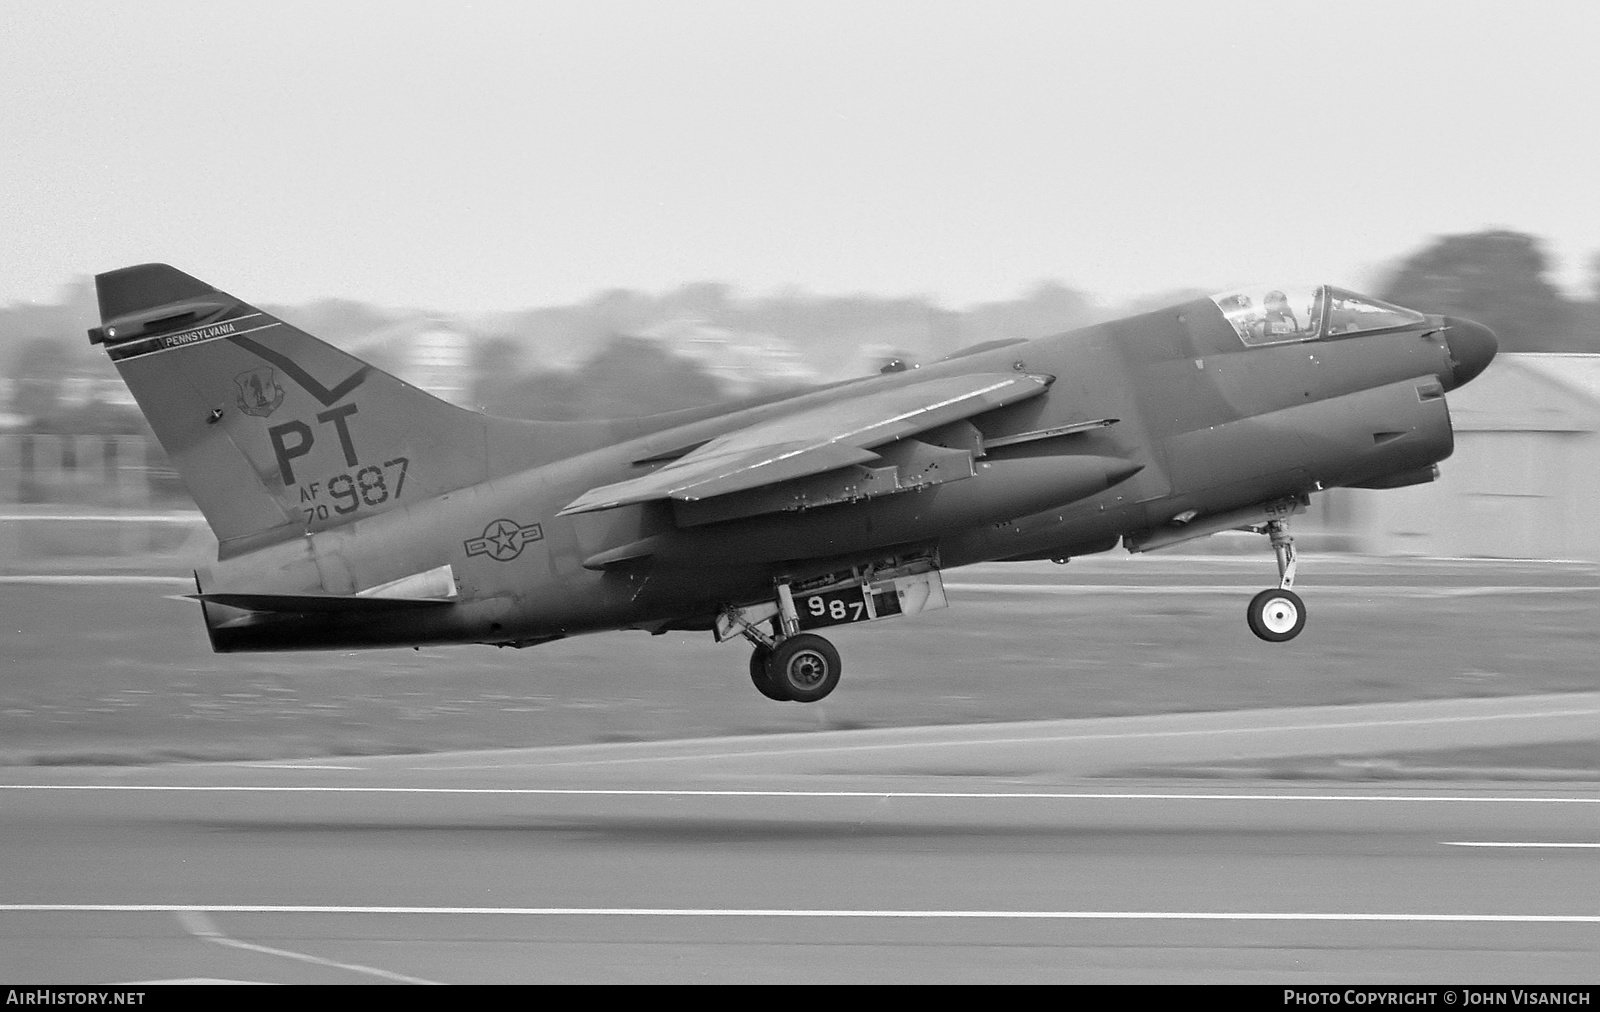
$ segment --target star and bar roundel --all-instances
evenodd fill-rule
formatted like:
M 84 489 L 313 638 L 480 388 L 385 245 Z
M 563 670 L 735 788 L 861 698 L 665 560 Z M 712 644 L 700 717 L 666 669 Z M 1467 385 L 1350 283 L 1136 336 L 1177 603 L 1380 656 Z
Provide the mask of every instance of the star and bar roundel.
M 541 524 L 520 525 L 510 519 L 498 519 L 489 523 L 480 537 L 469 538 L 463 543 L 468 556 L 487 555 L 494 561 L 510 561 L 518 557 L 526 545 L 543 539 Z

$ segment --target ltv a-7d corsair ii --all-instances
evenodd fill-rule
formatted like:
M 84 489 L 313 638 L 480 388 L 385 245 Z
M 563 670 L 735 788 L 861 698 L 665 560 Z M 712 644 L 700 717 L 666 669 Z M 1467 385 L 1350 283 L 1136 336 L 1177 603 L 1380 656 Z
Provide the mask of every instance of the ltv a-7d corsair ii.
M 89 332 L 114 361 L 219 541 L 217 562 L 196 572 L 197 593 L 213 649 L 222 652 L 475 643 L 526 647 L 573 635 L 620 629 L 705 631 L 754 643 L 749 669 L 756 688 L 773 700 L 819 701 L 837 685 L 840 655 L 816 630 L 945 607 L 941 571 L 981 561 L 1064 559 L 1123 546 L 1138 553 L 1233 528 L 1265 533 L 1276 550 L 1280 580 L 1248 604 L 1248 625 L 1264 641 L 1290 641 L 1304 626 L 1289 522 L 1317 491 L 1339 486 L 1393 488 L 1432 480 L 1454 441 L 1444 394 L 1479 375 L 1498 350 L 1494 334 L 1472 321 L 1424 314 L 1332 287 L 1236 291 L 1046 338 L 981 344 L 935 363 L 761 401 L 589 424 L 492 418 L 442 401 L 172 267 L 151 263 L 96 277 L 102 325 Z

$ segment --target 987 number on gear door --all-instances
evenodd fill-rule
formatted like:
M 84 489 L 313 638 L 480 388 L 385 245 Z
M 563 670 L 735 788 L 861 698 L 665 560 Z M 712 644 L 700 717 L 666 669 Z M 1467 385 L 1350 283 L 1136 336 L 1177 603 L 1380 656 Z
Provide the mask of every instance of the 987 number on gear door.
M 794 603 L 798 627 L 803 630 L 866 621 L 873 617 L 868 608 L 862 588 L 857 585 L 807 596 L 794 598 Z

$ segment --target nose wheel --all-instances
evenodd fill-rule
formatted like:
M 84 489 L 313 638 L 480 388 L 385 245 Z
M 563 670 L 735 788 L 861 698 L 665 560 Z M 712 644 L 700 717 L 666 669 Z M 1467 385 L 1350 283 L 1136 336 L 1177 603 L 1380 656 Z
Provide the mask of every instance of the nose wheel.
M 1306 624 L 1307 611 L 1302 599 L 1292 590 L 1296 569 L 1296 559 L 1291 535 L 1286 520 L 1269 520 L 1259 531 L 1269 536 L 1276 556 L 1280 577 L 1279 587 L 1262 591 L 1253 598 L 1247 609 L 1247 622 L 1252 632 L 1260 639 L 1270 642 L 1285 642 L 1298 636 Z
M 1303 602 L 1294 591 L 1285 589 L 1268 589 L 1257 594 L 1248 605 L 1247 618 L 1250 629 L 1257 637 L 1269 642 L 1282 642 L 1295 638 L 1305 626 L 1306 612 Z

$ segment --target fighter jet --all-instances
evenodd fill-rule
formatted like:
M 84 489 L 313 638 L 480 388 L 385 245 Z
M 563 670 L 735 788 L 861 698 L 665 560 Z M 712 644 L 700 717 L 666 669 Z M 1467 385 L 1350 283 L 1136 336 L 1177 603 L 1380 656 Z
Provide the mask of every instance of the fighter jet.
M 96 277 L 101 324 L 88 333 L 115 363 L 219 541 L 216 562 L 195 572 L 196 593 L 213 650 L 220 652 L 466 644 L 526 647 L 604 630 L 700 631 L 753 644 L 748 671 L 757 690 L 775 701 L 817 702 L 839 684 L 840 654 L 817 630 L 945 608 L 942 571 L 985 560 L 1065 560 L 1122 546 L 1138 553 L 1235 528 L 1266 535 L 1276 553 L 1279 580 L 1248 603 L 1247 624 L 1262 641 L 1291 641 L 1305 627 L 1307 608 L 1296 592 L 1292 520 L 1317 492 L 1335 487 L 1394 488 L 1433 480 L 1454 445 L 1445 393 L 1477 377 L 1498 351 L 1494 334 L 1473 321 L 1424 314 L 1331 286 L 1239 290 L 1041 339 L 988 342 L 928 364 L 760 401 L 598 423 L 554 423 L 496 418 L 447 403 L 171 266 L 147 263 Z

